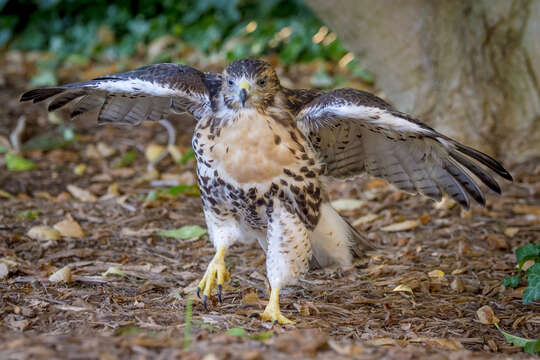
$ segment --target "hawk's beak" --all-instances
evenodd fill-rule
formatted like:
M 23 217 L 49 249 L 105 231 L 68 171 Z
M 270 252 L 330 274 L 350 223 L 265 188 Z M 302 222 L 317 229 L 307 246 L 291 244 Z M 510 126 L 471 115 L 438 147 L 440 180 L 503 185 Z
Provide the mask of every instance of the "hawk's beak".
M 245 103 L 249 94 L 250 89 L 251 87 L 249 83 L 247 81 L 243 80 L 239 83 L 238 89 L 239 91 L 238 95 L 241 101 L 243 108 L 245 105 Z

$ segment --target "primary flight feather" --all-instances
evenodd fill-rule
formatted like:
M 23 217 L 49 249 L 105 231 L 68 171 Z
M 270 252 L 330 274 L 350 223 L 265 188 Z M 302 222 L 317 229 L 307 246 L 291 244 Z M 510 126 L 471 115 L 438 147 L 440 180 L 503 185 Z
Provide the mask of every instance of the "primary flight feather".
M 499 194 L 501 191 L 491 172 L 511 181 L 511 176 L 500 163 L 487 155 L 457 142 L 399 111 L 381 99 L 367 92 L 354 89 L 339 89 L 327 92 L 311 89 L 294 90 L 283 87 L 271 66 L 262 60 L 244 59 L 232 63 L 220 74 L 199 71 L 189 66 L 173 64 L 150 65 L 132 71 L 100 77 L 93 80 L 29 91 L 22 95 L 21 100 L 37 102 L 50 98 L 49 112 L 74 101 L 71 117 L 99 108 L 98 122 L 138 124 L 144 121 L 160 121 L 173 112 L 189 112 L 198 122 L 191 142 L 197 158 L 197 175 L 210 239 L 217 251 L 199 285 L 205 307 L 207 299 L 215 288 L 221 301 L 222 284 L 230 278 L 224 260 L 227 249 L 236 242 L 257 240 L 267 255 L 267 274 L 271 287 L 270 301 L 261 317 L 282 324 L 292 322 L 281 314 L 279 306 L 279 290 L 294 281 L 311 267 L 322 267 L 334 264 L 349 266 L 354 254 L 359 255 L 372 245 L 330 206 L 325 186 L 329 179 L 349 178 L 365 173 L 382 178 L 403 191 L 422 194 L 436 200 L 446 194 L 468 209 L 471 198 L 484 206 L 486 200 L 477 180 Z

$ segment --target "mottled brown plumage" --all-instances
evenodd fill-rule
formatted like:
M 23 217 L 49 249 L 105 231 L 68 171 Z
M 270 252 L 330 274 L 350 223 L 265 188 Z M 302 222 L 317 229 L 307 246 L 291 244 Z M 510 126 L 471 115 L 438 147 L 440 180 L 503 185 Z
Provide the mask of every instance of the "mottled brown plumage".
M 272 290 L 269 304 L 262 315 L 263 319 L 285 323 L 291 322 L 280 313 L 278 300 L 281 287 L 295 281 L 308 267 L 325 266 L 336 263 L 345 267 L 351 263 L 351 250 L 358 255 L 371 245 L 329 205 L 325 184 L 331 178 L 350 178 L 366 172 L 385 179 L 403 191 L 423 194 L 439 201 L 444 193 L 453 198 L 468 209 L 471 198 L 485 205 L 485 198 L 473 175 L 495 192 L 501 189 L 486 168 L 509 180 L 511 176 L 496 160 L 445 136 L 410 116 L 400 112 L 381 99 L 369 93 L 353 89 L 339 89 L 324 93 L 315 89 L 287 89 L 281 85 L 275 72 L 268 63 L 253 58 L 232 62 L 221 74 L 204 73 L 187 66 L 172 64 L 157 64 L 131 71 L 53 88 L 32 90 L 24 94 L 20 100 L 37 102 L 53 97 L 49 110 L 54 110 L 77 100 L 72 117 L 99 107 L 98 122 L 105 122 L 137 124 L 143 121 L 159 121 L 172 112 L 188 111 L 198 120 L 192 142 L 197 159 L 197 176 L 210 238 L 217 251 L 199 286 L 203 293 L 203 304 L 216 286 L 220 301 L 222 286 L 229 276 L 223 261 L 227 248 L 237 241 L 258 241 L 267 254 L 267 274 Z

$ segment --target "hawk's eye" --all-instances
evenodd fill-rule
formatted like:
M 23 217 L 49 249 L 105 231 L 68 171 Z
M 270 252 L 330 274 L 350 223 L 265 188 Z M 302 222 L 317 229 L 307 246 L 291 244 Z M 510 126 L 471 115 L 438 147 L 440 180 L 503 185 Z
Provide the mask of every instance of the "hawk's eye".
M 228 82 L 228 84 L 232 86 L 234 83 L 232 79 L 229 79 Z
M 258 85 L 263 86 L 265 85 L 267 81 L 267 77 L 265 77 L 257 81 L 257 83 Z

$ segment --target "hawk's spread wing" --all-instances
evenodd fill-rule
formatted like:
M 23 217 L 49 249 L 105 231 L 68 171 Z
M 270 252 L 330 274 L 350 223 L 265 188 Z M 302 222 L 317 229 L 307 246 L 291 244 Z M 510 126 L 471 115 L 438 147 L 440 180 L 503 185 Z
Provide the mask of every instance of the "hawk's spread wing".
M 56 87 L 37 89 L 29 91 L 22 95 L 21 101 L 30 101 L 37 102 L 54 97 L 48 108 L 51 112 L 74 100 L 78 100 L 71 114 L 74 117 L 91 110 L 100 108 L 98 123 L 121 123 L 138 124 L 144 121 L 158 121 L 166 117 L 170 112 L 188 112 L 199 119 L 212 111 L 212 100 L 219 90 L 221 82 L 221 75 L 213 73 L 203 73 L 189 66 L 166 63 L 142 67 L 132 71 L 104 76 L 88 81 L 79 82 Z
M 477 163 L 480 163 L 506 179 L 512 180 L 511 176 L 497 161 L 482 153 L 459 143 L 437 132 L 433 129 L 397 111 L 381 99 L 369 93 L 353 89 L 338 89 L 319 96 L 303 106 L 297 116 L 299 125 L 310 139 L 327 167 L 327 176 L 338 178 L 352 177 L 364 172 L 383 178 L 403 191 L 422 194 L 440 201 L 443 191 L 468 209 L 469 205 L 469 195 L 481 204 L 486 204 L 483 193 L 469 173 L 473 174 L 494 191 L 500 193 L 500 187 L 490 174 Z

